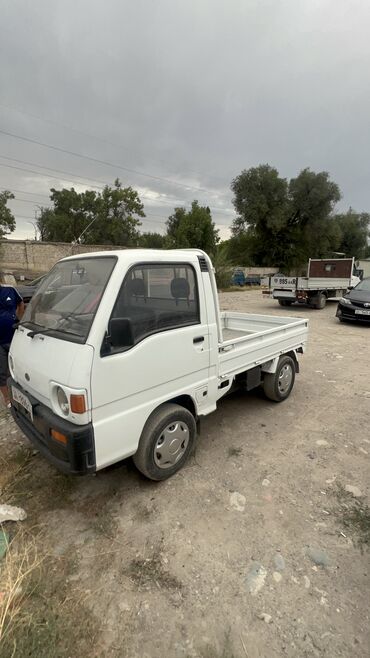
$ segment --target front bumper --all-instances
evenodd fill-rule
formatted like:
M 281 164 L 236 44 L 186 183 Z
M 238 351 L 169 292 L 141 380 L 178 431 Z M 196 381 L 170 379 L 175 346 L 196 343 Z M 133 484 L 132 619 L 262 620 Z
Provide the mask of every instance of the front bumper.
M 70 474 L 85 474 L 95 472 L 96 468 L 94 436 L 92 423 L 77 426 L 58 416 L 52 411 L 27 392 L 23 390 L 21 386 L 10 377 L 8 383 L 12 405 L 11 412 L 15 421 L 22 431 L 42 455 L 60 471 Z M 12 385 L 24 393 L 32 404 L 33 421 L 22 406 L 12 398 Z M 61 433 L 67 438 L 66 445 L 52 437 L 51 430 Z
M 344 320 L 349 320 L 370 323 L 370 315 L 361 314 L 354 312 L 359 310 L 361 310 L 353 305 L 345 304 L 341 304 L 339 301 L 336 313 L 336 317 L 340 318 Z

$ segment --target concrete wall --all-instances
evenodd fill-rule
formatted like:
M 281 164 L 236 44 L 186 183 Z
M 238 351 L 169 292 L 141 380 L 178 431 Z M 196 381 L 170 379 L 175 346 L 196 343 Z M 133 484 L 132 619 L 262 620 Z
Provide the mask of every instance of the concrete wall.
M 98 251 L 109 251 L 115 249 L 125 248 L 105 245 L 73 245 L 69 243 L 59 243 L 43 242 L 24 240 L 0 240 L 0 269 L 8 269 L 23 273 L 41 273 L 49 271 L 54 264 L 61 258 L 77 254 Z

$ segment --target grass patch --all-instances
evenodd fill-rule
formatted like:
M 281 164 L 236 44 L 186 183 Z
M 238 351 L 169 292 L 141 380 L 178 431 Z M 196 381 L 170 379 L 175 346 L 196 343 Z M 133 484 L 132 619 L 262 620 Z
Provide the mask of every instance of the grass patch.
M 73 554 L 66 559 L 52 557 L 41 550 L 44 545 L 44 538 L 38 535 L 28 533 L 22 529 L 18 531 L 9 545 L 8 551 L 1 564 L 0 581 L 0 655 L 4 658 L 51 658 L 66 658 L 79 655 L 92 655 L 91 651 L 100 628 L 84 604 L 84 593 L 71 591 L 67 579 L 75 567 Z
M 336 511 L 337 519 L 345 529 L 355 536 L 357 543 L 361 550 L 370 549 L 370 508 L 365 501 L 358 499 L 354 499 L 350 493 L 348 493 L 342 485 L 338 483 L 334 492 L 338 502 L 339 506 Z

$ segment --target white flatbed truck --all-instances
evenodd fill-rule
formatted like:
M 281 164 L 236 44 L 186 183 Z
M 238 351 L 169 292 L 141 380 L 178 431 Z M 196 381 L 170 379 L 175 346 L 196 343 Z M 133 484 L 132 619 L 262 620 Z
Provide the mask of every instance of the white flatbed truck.
M 131 456 L 140 471 L 152 480 L 164 480 L 183 466 L 196 440 L 198 420 L 216 409 L 218 401 L 237 385 L 249 390 L 262 385 L 268 398 L 279 403 L 288 397 L 293 387 L 298 366 L 297 354 L 303 352 L 307 343 L 308 321 L 303 319 L 220 311 L 214 274 L 210 258 L 201 250 L 139 250 L 135 249 L 85 254 L 60 260 L 46 277 L 30 303 L 12 341 L 9 362 L 11 376 L 9 380 L 13 417 L 24 433 L 47 459 L 64 472 L 78 474 L 91 473 Z
M 281 306 L 289 306 L 295 302 L 307 304 L 313 308 L 318 309 L 324 308 L 328 299 L 337 299 L 347 292 L 350 287 L 354 287 L 360 280 L 354 273 L 354 258 L 343 259 L 309 259 L 307 277 L 271 276 L 263 280 L 262 284 L 267 287 L 261 293 L 276 299 Z

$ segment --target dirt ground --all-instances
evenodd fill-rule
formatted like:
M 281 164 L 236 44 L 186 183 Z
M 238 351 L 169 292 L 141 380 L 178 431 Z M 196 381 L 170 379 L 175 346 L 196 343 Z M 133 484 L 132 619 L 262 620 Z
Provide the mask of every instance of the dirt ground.
M 369 491 L 370 432 L 370 326 L 341 325 L 334 316 L 336 305 L 331 303 L 321 312 L 303 307 L 282 308 L 256 290 L 220 294 L 222 309 L 310 318 L 310 335 L 307 353 L 299 359 L 301 370 L 290 398 L 279 405 L 266 400 L 261 392 L 237 393 L 221 402 L 217 411 L 203 420 L 195 455 L 180 473 L 164 483 L 149 482 L 136 472 L 130 460 L 91 477 L 73 479 L 60 475 L 37 454 L 33 453 L 4 411 L 0 419 L 0 458 L 15 478 L 1 492 L 0 501 L 23 505 L 29 516 L 22 527 L 38 536 L 39 550 L 47 555 L 44 569 L 26 604 L 32 609 L 34 622 L 18 641 L 16 656 L 45 657 L 105 656 L 133 658 L 256 658 L 287 657 L 364 658 L 370 655 L 369 608 L 370 553 L 364 539 L 368 528 L 364 522 Z

